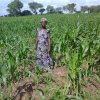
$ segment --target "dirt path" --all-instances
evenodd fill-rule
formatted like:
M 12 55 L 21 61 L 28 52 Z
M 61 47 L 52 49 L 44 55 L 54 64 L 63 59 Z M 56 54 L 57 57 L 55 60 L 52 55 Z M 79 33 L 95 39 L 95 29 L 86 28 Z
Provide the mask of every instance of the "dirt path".
M 34 100 L 41 100 L 37 94 L 36 92 L 38 89 L 41 90 L 44 88 L 45 88 L 45 86 L 46 84 L 40 81 L 38 84 L 34 84 L 32 81 L 32 79 L 31 79 L 27 77 L 27 78 L 24 79 L 14 85 L 13 86 L 13 90 L 12 95 L 13 93 L 13 99 L 18 100 L 29 100 L 29 98 L 34 97 Z M 43 73 L 42 77 L 43 76 L 44 78 L 48 77 L 46 78 L 52 78 L 55 83 L 59 85 L 63 86 L 65 82 L 65 78 L 63 77 L 66 77 L 67 73 L 66 68 L 64 67 L 58 67 L 60 68 L 56 68 L 51 71 L 53 72 L 48 73 L 50 72 Z

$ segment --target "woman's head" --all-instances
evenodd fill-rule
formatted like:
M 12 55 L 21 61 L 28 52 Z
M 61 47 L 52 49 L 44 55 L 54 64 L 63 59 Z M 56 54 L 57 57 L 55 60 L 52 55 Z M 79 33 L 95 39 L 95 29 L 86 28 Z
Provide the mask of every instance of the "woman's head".
M 41 21 L 40 22 L 43 28 L 44 27 L 45 28 L 48 22 L 46 18 L 41 18 Z

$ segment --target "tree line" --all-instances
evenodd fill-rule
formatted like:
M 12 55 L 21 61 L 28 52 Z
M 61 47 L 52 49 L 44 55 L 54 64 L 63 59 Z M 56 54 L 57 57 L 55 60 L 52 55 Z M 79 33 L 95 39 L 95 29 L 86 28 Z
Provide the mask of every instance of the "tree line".
M 15 0 L 11 2 L 7 5 L 8 9 L 7 10 L 9 14 L 5 16 L 23 16 L 35 14 L 36 15 L 37 15 L 39 11 L 40 14 L 43 14 L 46 10 L 46 13 L 51 13 L 49 14 L 54 13 L 58 13 L 62 14 L 64 11 L 68 13 L 87 13 L 85 12 L 90 13 L 100 13 L 100 5 L 94 6 L 89 6 L 91 7 L 87 6 L 81 6 L 81 7 L 80 11 L 77 11 L 76 8 L 76 4 L 74 3 L 69 4 L 65 5 L 62 7 L 53 8 L 55 7 L 51 5 L 49 5 L 45 8 L 44 9 L 43 4 L 35 2 L 32 2 L 28 3 L 30 10 L 27 10 L 21 11 L 24 5 L 23 4 L 20 0 Z

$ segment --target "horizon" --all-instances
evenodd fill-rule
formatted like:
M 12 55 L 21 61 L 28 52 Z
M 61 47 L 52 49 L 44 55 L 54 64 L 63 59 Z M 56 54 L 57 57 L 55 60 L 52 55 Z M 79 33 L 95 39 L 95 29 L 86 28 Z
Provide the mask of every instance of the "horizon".
M 98 0 L 91 0 L 93 1 L 89 0 L 61 0 L 63 1 L 59 0 L 55 1 L 57 0 L 45 0 L 47 1 L 43 0 L 20 0 L 23 4 L 22 12 L 24 10 L 30 10 L 29 5 L 28 7 L 28 3 L 33 2 L 33 1 L 36 2 L 43 4 L 43 5 L 45 9 L 47 5 L 51 5 L 55 7 L 62 7 L 63 6 L 71 3 L 75 3 L 76 5 L 77 10 L 80 10 L 80 7 L 85 5 L 89 6 L 96 5 L 100 5 L 100 1 Z M 11 2 L 15 0 L 6 0 L 8 1 L 4 0 L 1 0 L 0 3 L 0 16 L 6 15 L 9 13 L 5 10 L 7 9 L 7 5 Z

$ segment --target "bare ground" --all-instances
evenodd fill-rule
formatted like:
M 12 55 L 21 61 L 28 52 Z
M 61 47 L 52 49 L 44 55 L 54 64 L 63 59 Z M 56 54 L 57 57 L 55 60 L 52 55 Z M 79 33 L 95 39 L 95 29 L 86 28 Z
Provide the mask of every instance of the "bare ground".
M 35 74 L 34 78 L 37 80 L 35 84 L 32 80 L 32 78 L 27 77 L 22 80 L 18 82 L 13 84 L 12 87 L 12 94 L 13 100 L 42 100 L 44 97 L 44 100 L 50 100 L 50 99 L 55 91 L 54 90 L 59 87 L 63 87 L 64 85 L 67 81 L 67 71 L 65 67 L 57 67 L 56 69 L 56 67 L 50 72 L 44 72 L 41 77 L 42 77 L 42 78 L 38 80 L 39 76 L 38 78 L 37 74 Z M 87 95 L 88 93 L 91 95 L 95 97 L 95 96 L 99 96 L 98 98 L 99 98 L 99 99 L 94 99 L 93 98 L 90 100 L 100 100 L 100 92 L 99 89 L 100 91 L 100 83 L 99 83 L 93 79 L 91 78 L 90 78 L 88 83 L 83 87 L 83 89 Z M 46 82 L 47 79 L 49 82 L 49 84 L 47 83 Z M 84 98 L 88 98 L 88 95 Z M 89 100 L 91 99 L 87 99 L 85 100 Z M 8 90 L 9 92 L 9 89 Z M 47 94 L 44 94 L 45 93 Z

